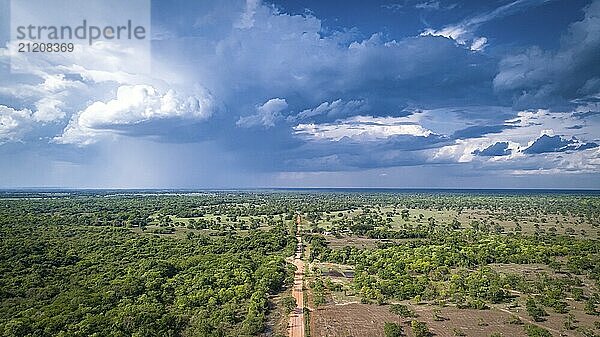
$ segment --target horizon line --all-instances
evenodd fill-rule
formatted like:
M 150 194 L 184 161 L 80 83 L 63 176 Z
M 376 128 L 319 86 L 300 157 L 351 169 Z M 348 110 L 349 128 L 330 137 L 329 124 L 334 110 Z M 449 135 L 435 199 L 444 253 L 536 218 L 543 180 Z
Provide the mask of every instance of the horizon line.
M 438 190 L 483 191 L 496 190 L 500 191 L 504 190 L 509 191 L 594 191 L 600 192 L 599 188 L 579 188 L 531 187 L 486 187 L 480 188 L 458 187 L 361 187 L 322 187 L 311 186 L 307 187 L 161 187 L 65 187 L 0 187 L 0 192 L 11 191 L 237 191 L 260 190 Z

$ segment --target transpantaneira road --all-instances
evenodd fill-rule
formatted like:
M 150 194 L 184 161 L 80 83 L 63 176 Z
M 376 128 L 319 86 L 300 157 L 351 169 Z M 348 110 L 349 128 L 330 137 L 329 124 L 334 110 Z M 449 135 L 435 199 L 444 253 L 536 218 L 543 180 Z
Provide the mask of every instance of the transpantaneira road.
M 288 329 L 290 337 L 305 337 L 304 321 L 303 288 L 303 284 L 304 264 L 302 260 L 302 246 L 301 237 L 297 236 L 298 244 L 293 262 L 297 269 L 294 278 L 294 285 L 292 291 L 292 295 L 296 301 L 296 308 L 291 312 L 290 323 Z M 298 216 L 297 222 L 300 223 L 300 216 Z

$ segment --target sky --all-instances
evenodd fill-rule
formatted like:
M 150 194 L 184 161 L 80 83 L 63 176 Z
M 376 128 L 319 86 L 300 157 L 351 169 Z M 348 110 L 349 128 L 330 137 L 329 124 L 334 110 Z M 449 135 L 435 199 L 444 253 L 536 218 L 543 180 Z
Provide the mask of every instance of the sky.
M 0 0 L 0 65 L 0 188 L 34 187 L 111 188 L 397 187 L 402 188 L 600 188 L 600 0 L 501 0 L 479 1 L 406 0 L 388 1 L 261 1 L 255 0 L 193 1 L 151 1 L 150 69 L 140 69 L 141 51 L 106 42 L 93 43 L 83 54 L 35 55 L 14 52 L 10 38 L 10 1 Z

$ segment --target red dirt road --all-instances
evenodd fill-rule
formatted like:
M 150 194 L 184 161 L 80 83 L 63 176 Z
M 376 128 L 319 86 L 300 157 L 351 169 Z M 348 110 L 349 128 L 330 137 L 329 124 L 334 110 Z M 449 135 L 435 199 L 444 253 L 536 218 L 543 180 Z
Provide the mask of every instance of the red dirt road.
M 304 316 L 303 309 L 304 311 L 303 298 L 303 286 L 304 264 L 301 257 L 302 255 L 302 246 L 301 237 L 297 235 L 298 244 L 293 263 L 297 268 L 294 278 L 294 285 L 292 291 L 292 295 L 296 301 L 296 307 L 290 315 L 290 322 L 288 327 L 289 335 L 291 337 L 305 337 L 304 320 Z M 298 215 L 297 222 L 300 223 L 300 215 Z
M 295 298 L 297 306 L 292 312 L 290 317 L 289 334 L 290 337 L 304 337 L 305 335 L 304 327 L 303 300 L 303 278 L 304 264 L 301 258 L 301 243 L 300 243 L 294 260 L 294 264 L 297 268 L 294 279 L 294 286 L 292 292 L 292 296 Z M 300 238 L 298 238 L 299 242 Z

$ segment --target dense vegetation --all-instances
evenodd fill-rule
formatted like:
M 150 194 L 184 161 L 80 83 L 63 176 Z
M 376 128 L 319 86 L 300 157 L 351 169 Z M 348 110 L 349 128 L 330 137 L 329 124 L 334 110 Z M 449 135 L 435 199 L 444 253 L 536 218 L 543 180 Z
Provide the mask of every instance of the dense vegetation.
M 254 230 L 245 235 L 214 237 L 193 234 L 184 239 L 135 234 L 127 229 L 111 226 L 87 226 L 81 223 L 73 225 L 69 222 L 78 216 L 98 217 L 94 207 L 107 201 L 84 198 L 80 200 L 63 199 L 57 200 L 3 201 L 3 211 L 0 217 L 0 276 L 0 333 L 6 336 L 222 336 L 253 335 L 263 330 L 268 309 L 268 296 L 278 291 L 294 275 L 283 259 L 294 251 L 296 241 L 288 229 L 280 224 L 267 231 Z M 123 202 L 135 216 L 146 211 L 144 207 L 136 208 L 130 204 L 153 205 L 148 201 L 115 199 L 109 203 L 116 206 Z M 103 216 L 116 210 L 107 208 Z

